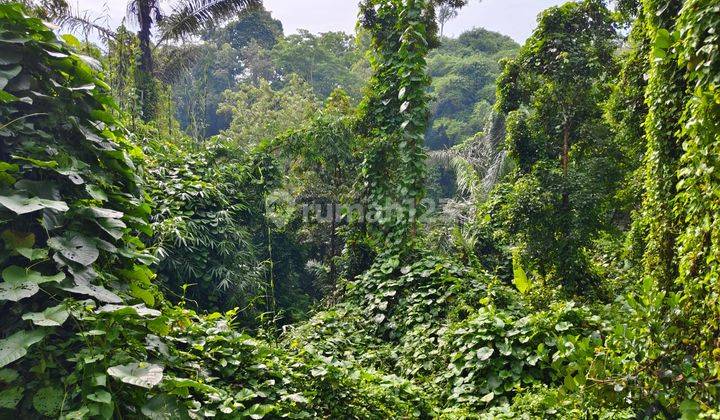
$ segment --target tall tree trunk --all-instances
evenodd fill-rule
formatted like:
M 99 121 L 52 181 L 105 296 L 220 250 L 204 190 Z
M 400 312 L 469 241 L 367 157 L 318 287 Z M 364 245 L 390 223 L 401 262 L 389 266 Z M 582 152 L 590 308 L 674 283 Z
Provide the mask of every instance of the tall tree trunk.
M 140 70 L 147 74 L 151 74 L 153 70 L 153 63 L 151 46 L 152 6 L 150 0 L 140 0 L 138 3 L 138 21 L 140 28 L 138 35 L 141 54 Z
M 153 76 L 154 65 L 153 61 L 151 43 L 151 35 L 153 3 L 152 0 L 138 0 L 137 5 L 138 21 L 140 28 L 138 33 L 139 45 L 141 52 L 139 71 L 136 83 L 141 104 L 142 117 L 144 121 L 149 121 L 154 115 L 156 91 L 155 82 Z

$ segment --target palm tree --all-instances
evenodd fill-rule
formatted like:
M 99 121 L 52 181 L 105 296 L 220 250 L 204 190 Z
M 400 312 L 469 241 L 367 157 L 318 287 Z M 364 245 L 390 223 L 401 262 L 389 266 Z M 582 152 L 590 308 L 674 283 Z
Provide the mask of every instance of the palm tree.
M 154 94 L 154 83 L 152 79 L 154 72 L 152 37 L 153 27 L 157 26 L 159 30 L 158 45 L 171 40 L 179 40 L 196 34 L 201 28 L 215 25 L 245 11 L 262 6 L 262 0 L 180 0 L 169 15 L 165 15 L 160 7 L 161 0 L 130 0 L 127 7 L 127 16 L 139 25 L 138 37 L 141 56 L 139 67 L 141 78 L 137 88 L 141 91 L 143 118 L 148 119 L 152 117 L 152 98 Z M 67 28 L 76 29 L 81 28 L 87 32 L 95 31 L 103 38 L 113 38 L 115 33 L 97 23 L 97 19 L 93 19 L 86 14 L 79 14 L 67 8 L 63 12 L 54 17 L 56 22 Z M 49 1 L 64 1 L 62 0 L 35 0 L 34 3 L 43 4 Z
M 243 11 L 262 5 L 262 0 L 183 0 L 175 7 L 171 14 L 164 16 L 160 6 L 160 0 L 131 0 L 128 5 L 128 15 L 138 23 L 140 28 L 138 34 L 140 48 L 142 52 L 140 69 L 147 73 L 152 73 L 153 67 L 152 46 L 151 48 L 152 29 L 154 25 L 159 26 L 160 32 L 159 44 L 168 40 L 175 40 L 196 34 L 202 27 L 213 25 L 232 17 Z

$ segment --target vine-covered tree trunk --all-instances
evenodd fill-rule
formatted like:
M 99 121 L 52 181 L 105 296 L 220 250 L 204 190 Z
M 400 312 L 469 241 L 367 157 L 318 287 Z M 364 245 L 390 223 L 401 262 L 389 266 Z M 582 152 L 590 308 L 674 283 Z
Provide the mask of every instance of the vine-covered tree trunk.
M 361 106 L 361 132 L 370 139 L 365 162 L 360 172 L 364 189 L 364 199 L 370 212 L 381 211 L 388 206 L 394 206 L 394 212 L 379 215 L 378 241 L 396 247 L 401 247 L 411 241 L 420 211 L 419 206 L 424 195 L 425 165 L 424 134 L 427 126 L 429 78 L 426 73 L 426 56 L 436 34 L 428 28 L 435 28 L 434 21 L 433 5 L 425 0 L 367 0 L 362 6 L 363 24 L 370 31 L 374 48 L 377 54 L 372 61 L 373 75 L 370 84 L 372 94 L 366 98 Z
M 665 343 L 661 356 L 666 367 L 675 379 L 673 386 L 689 398 L 712 401 L 714 391 L 706 383 L 715 381 L 720 373 L 720 249 L 720 178 L 717 170 L 720 166 L 720 96 L 717 88 L 720 77 L 720 54 L 718 50 L 720 19 L 717 2 L 705 0 L 667 1 L 647 0 L 644 4 L 648 30 L 653 47 L 646 100 L 649 107 L 646 129 L 648 144 L 645 218 L 650 227 L 645 259 L 645 274 L 655 282 L 659 293 L 675 293 L 665 303 L 667 318 L 655 341 Z
M 681 141 L 677 135 L 680 129 L 679 117 L 681 113 L 685 97 L 685 82 L 683 78 L 684 73 L 672 60 L 651 58 L 651 62 L 646 100 L 650 111 L 645 123 L 648 148 L 646 159 L 647 170 L 646 178 L 645 216 L 649 223 L 649 235 L 644 259 L 645 273 L 655 279 L 662 288 L 671 287 L 677 274 L 676 237 L 679 231 L 679 222 L 672 210 L 672 201 L 676 193 L 678 161 L 681 153 Z M 683 2 L 679 0 L 646 0 L 644 4 L 648 37 L 657 44 L 659 37 L 663 36 L 668 38 L 666 42 L 670 42 L 668 33 L 672 32 Z
M 717 379 L 720 374 L 720 97 L 720 52 L 717 47 L 720 43 L 720 5 L 717 1 L 701 0 L 690 0 L 685 2 L 678 24 L 680 39 L 677 57 L 678 68 L 684 69 L 689 93 L 682 115 L 681 128 L 683 154 L 678 165 L 678 194 L 674 202 L 676 218 L 684 223 L 677 239 L 679 277 L 677 283 L 682 289 L 681 308 L 682 318 L 689 327 L 692 350 L 699 366 L 706 372 L 709 378 Z M 713 390 L 703 389 L 702 394 Z

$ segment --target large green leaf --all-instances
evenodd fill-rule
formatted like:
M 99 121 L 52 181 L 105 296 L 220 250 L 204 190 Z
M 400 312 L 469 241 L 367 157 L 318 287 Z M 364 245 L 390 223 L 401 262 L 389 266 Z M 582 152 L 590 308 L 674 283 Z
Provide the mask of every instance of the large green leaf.
M 48 245 L 52 248 L 59 252 L 66 258 L 71 261 L 75 262 L 84 266 L 88 266 L 95 262 L 99 256 L 99 250 L 92 240 L 82 235 L 75 235 L 69 239 L 56 237 L 48 240 Z
M 31 297 L 38 293 L 40 289 L 36 283 L 9 283 L 5 282 L 0 284 L 0 301 L 5 300 L 17 302 L 23 299 Z
M 61 304 L 55 307 L 50 308 L 38 313 L 28 313 L 23 315 L 21 319 L 31 321 L 38 326 L 62 326 L 69 316 L 69 313 L 66 306 Z
M 19 232 L 14 230 L 9 229 L 4 231 L 1 236 L 5 244 L 6 248 L 10 249 L 15 250 L 19 248 L 31 248 L 35 243 L 35 235 L 32 233 Z
M 49 417 L 55 417 L 59 414 L 64 398 L 64 394 L 62 388 L 49 386 L 39 389 L 33 398 L 33 407 L 40 413 Z
M 14 251 L 31 261 L 35 261 L 47 259 L 49 253 L 48 249 L 42 248 L 18 248 Z
M 90 267 L 86 267 L 82 269 L 70 269 L 74 279 L 75 285 L 59 287 L 63 290 L 73 293 L 90 296 L 104 303 L 122 303 L 122 299 L 114 293 L 101 286 L 92 284 L 91 281 L 97 277 L 97 273 Z
M 0 391 L 0 408 L 10 409 L 14 409 L 23 397 L 24 392 L 23 387 L 18 386 L 10 388 Z
M 109 303 L 121 303 L 123 300 L 119 296 L 103 287 L 91 284 L 78 284 L 68 287 L 62 287 L 60 289 L 73 293 L 90 296 L 102 302 Z
M 180 408 L 175 397 L 164 394 L 156 396 L 148 401 L 141 409 L 142 413 L 151 420 L 166 420 L 185 419 L 189 418 L 187 411 Z
M 34 344 L 40 341 L 45 337 L 46 333 L 44 330 L 38 330 L 24 331 L 19 331 L 6 339 L 0 341 L 0 368 L 4 367 L 13 362 L 23 357 L 27 354 L 27 349 Z
M 490 358 L 494 353 L 494 349 L 490 347 L 482 347 L 476 351 L 476 355 L 479 360 L 484 361 Z
M 59 273 L 50 276 L 46 276 L 36 271 L 16 266 L 11 266 L 2 271 L 2 277 L 6 282 L 15 284 L 24 283 L 29 283 L 42 284 L 50 282 L 60 282 L 65 279 L 65 273 Z
M 163 367 L 159 365 L 144 363 L 129 363 L 131 364 L 114 366 L 107 369 L 107 373 L 125 383 L 145 388 L 150 389 L 159 384 L 163 378 Z
M 6 87 L 9 80 L 17 76 L 21 72 L 22 68 L 19 64 L 6 70 L 0 69 L 0 89 L 4 89 Z
M 35 271 L 16 266 L 10 266 L 3 271 L 2 275 L 4 282 L 0 284 L 0 300 L 8 300 L 16 302 L 22 299 L 33 296 L 40 290 L 39 284 L 62 281 L 66 276 L 62 273 L 51 276 L 45 276 Z
M 43 209 L 53 209 L 62 212 L 68 211 L 69 209 L 68 205 L 62 201 L 49 200 L 36 197 L 28 197 L 16 194 L 9 196 L 0 196 L 0 204 L 19 215 L 30 213 Z
M 7 65 L 20 63 L 22 59 L 22 54 L 17 51 L 15 51 L 8 49 L 2 49 L 0 52 L 0 65 Z
M 92 207 L 90 210 L 94 217 L 101 218 L 109 218 L 118 219 L 123 217 L 123 212 L 105 208 Z
M 102 390 L 100 390 L 96 392 L 87 396 L 87 399 L 93 401 L 103 404 L 111 404 L 112 402 L 112 396 L 109 392 Z

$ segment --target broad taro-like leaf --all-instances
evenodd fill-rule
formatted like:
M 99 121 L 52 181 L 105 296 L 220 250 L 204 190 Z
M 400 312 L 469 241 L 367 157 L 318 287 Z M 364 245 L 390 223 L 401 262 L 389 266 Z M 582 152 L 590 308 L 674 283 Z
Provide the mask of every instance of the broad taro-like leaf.
M 82 269 L 71 269 L 75 284 L 72 286 L 59 287 L 63 290 L 73 293 L 90 296 L 104 303 L 113 303 L 118 304 L 124 301 L 114 293 L 101 286 L 92 284 L 91 281 L 97 277 L 97 274 L 92 267 L 86 267 Z
M 94 217 L 99 218 L 107 218 L 118 219 L 123 217 L 124 213 L 119 211 L 113 210 L 112 209 L 92 207 L 90 210 Z
M 42 340 L 46 336 L 46 331 L 37 329 L 39 330 L 23 331 L 19 331 L 4 340 L 0 340 L 0 368 L 5 366 L 23 357 L 27 354 L 27 349 L 34 344 Z
M 61 326 L 67 320 L 69 313 L 65 305 L 62 304 L 55 307 L 50 308 L 38 313 L 28 313 L 23 315 L 21 319 L 31 321 L 38 326 Z
M 49 386 L 39 389 L 33 398 L 33 407 L 40 413 L 48 417 L 57 417 L 61 409 L 64 398 L 64 393 L 62 388 Z
M 46 276 L 36 271 L 30 269 L 26 269 L 18 266 L 11 266 L 2 271 L 2 278 L 9 283 L 29 283 L 42 284 L 50 282 L 60 282 L 65 279 L 65 273 L 59 273 L 50 276 Z
M 119 296 L 103 287 L 90 284 L 78 284 L 68 287 L 62 287 L 60 289 L 73 293 L 90 296 L 102 302 L 109 303 L 121 303 L 123 300 Z
M 66 276 L 62 273 L 51 276 L 45 276 L 35 271 L 16 266 L 10 266 L 3 271 L 2 275 L 4 282 L 0 284 L 0 301 L 7 300 L 16 302 L 22 299 L 30 297 L 40 291 L 39 284 L 62 281 Z
M 264 418 L 268 414 L 273 411 L 274 407 L 272 405 L 264 404 L 254 404 L 254 405 L 244 411 L 243 411 L 242 415 L 246 417 L 250 418 L 254 420 L 258 420 Z
M 8 49 L 2 49 L 0 52 L 0 65 L 6 66 L 7 65 L 16 64 L 22 62 L 22 54 L 17 51 L 15 51 Z
M 15 194 L 17 195 L 5 196 L 0 196 L 0 204 L 19 215 L 33 212 L 44 209 L 53 209 L 62 212 L 68 211 L 69 209 L 68 205 L 62 201 L 49 200 L 36 197 L 28 197 Z
M 49 180 L 37 181 L 26 179 L 21 179 L 13 186 L 19 191 L 26 193 L 26 195 L 38 197 L 43 199 L 59 201 L 61 197 L 57 183 Z
M 112 402 L 112 396 L 109 392 L 102 390 L 100 390 L 96 392 L 87 396 L 88 400 L 97 402 L 103 404 L 111 404 Z
M 5 300 L 17 302 L 23 299 L 31 297 L 38 293 L 40 289 L 36 283 L 21 283 L 17 284 L 4 282 L 5 283 L 0 283 L 0 301 Z
M 150 389 L 159 384 L 163 378 L 163 367 L 155 364 L 141 363 L 129 363 L 131 364 L 114 366 L 107 369 L 107 373 L 125 383 L 145 388 Z
M 108 201 L 108 197 L 106 193 L 100 187 L 96 185 L 89 184 L 87 185 L 86 186 L 86 190 L 91 197 L 96 200 L 101 201 Z
M 88 238 L 78 234 L 69 239 L 56 237 L 48 240 L 48 245 L 52 248 L 61 253 L 61 255 L 71 261 L 75 262 L 84 266 L 88 266 L 95 262 L 99 256 L 99 251 L 96 245 Z
M 126 228 L 126 224 L 122 220 L 111 218 L 100 218 L 96 219 L 96 223 L 115 240 L 120 239 L 123 235 L 123 229 Z
M 17 76 L 22 70 L 22 66 L 16 65 L 6 70 L 0 68 L 0 89 L 4 89 L 7 85 L 9 80 Z
M 512 253 L 512 263 L 513 267 L 514 283 L 520 293 L 525 293 L 533 286 L 528 279 L 525 271 L 522 266 L 521 260 L 520 253 L 519 249 L 515 248 Z

